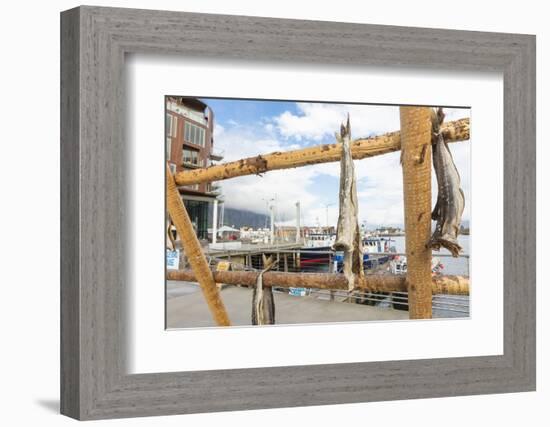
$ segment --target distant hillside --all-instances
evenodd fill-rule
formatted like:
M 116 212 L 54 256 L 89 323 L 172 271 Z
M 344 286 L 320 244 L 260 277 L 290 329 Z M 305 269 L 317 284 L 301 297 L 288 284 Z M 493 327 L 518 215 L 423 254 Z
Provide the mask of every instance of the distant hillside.
M 249 226 L 256 229 L 270 226 L 270 220 L 268 215 L 245 210 L 225 207 L 224 216 L 224 225 L 226 225 L 238 228 L 245 226 Z M 380 227 L 395 226 L 404 229 L 404 224 L 368 224 L 368 230 Z M 210 204 L 208 218 L 208 227 L 212 227 L 212 204 Z M 461 224 L 463 227 L 469 229 L 470 225 L 470 220 L 464 220 Z M 436 224 L 434 220 L 432 223 L 432 232 L 435 228 Z
M 226 225 L 238 228 L 245 226 L 249 226 L 255 228 L 269 227 L 269 216 L 267 215 L 244 210 L 225 207 L 224 214 L 224 225 Z M 209 227 L 211 227 L 212 214 L 210 205 L 209 220 Z

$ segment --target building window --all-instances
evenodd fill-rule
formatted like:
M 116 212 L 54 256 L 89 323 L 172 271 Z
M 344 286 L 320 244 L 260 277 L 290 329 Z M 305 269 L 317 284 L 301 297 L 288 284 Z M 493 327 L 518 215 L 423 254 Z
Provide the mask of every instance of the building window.
M 191 185 L 186 185 L 182 187 L 189 190 L 191 190 L 198 191 L 199 189 L 199 184 L 189 184 Z
M 186 148 L 185 147 L 182 151 L 182 163 L 187 164 L 189 164 L 197 166 L 202 166 L 202 162 L 200 158 L 199 157 L 199 151 L 193 150 Z
M 166 140 L 166 158 L 169 160 L 171 160 L 171 147 L 172 139 L 171 137 L 167 137 Z
M 187 142 L 198 145 L 204 147 L 205 145 L 205 129 L 203 128 L 188 122 L 186 122 L 185 125 L 184 140 Z
M 166 114 L 166 133 L 167 137 L 177 137 L 177 117 L 172 115 L 173 114 Z

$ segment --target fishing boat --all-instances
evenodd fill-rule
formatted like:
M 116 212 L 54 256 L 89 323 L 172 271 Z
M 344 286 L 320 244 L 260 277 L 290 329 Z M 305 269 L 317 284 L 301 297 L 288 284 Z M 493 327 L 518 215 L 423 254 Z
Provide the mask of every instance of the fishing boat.
M 364 268 L 372 268 L 386 263 L 395 256 L 391 254 L 396 253 L 395 240 L 388 237 L 368 237 L 363 240 L 364 264 Z
M 305 243 L 300 250 L 300 264 L 303 265 L 328 264 L 333 253 L 332 247 L 336 240 L 336 235 L 335 233 L 319 231 L 307 234 L 305 239 Z
M 393 274 L 407 274 L 407 257 L 403 255 L 394 257 L 391 261 L 389 267 L 389 271 Z M 436 275 L 441 273 L 444 267 L 439 258 L 435 257 L 432 257 L 431 264 L 432 270 L 432 274 Z
M 300 250 L 300 263 L 302 266 L 313 265 L 326 265 L 330 262 L 331 256 L 335 263 L 335 270 L 340 271 L 342 267 L 344 255 L 343 251 L 334 251 L 333 246 L 336 240 L 336 234 L 327 232 L 315 232 L 310 233 L 306 236 L 305 243 Z M 372 236 L 366 236 L 362 240 L 364 269 L 371 269 L 387 263 L 393 256 L 391 254 L 396 252 L 394 240 L 388 237 Z
M 368 236 L 363 238 L 362 242 L 363 254 L 363 269 L 373 269 L 385 264 L 395 256 L 391 254 L 396 253 L 395 241 L 388 237 Z M 335 261 L 337 264 L 337 272 L 342 269 L 344 253 L 339 251 L 335 253 Z

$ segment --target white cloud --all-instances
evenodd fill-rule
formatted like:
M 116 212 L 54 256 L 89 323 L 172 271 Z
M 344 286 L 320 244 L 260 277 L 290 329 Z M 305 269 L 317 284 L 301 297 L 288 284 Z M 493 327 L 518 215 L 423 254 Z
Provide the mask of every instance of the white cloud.
M 303 104 L 298 104 L 300 116 L 286 112 L 272 119 L 275 129 L 262 121 L 258 126 L 215 126 L 215 147 L 225 152 L 224 162 L 276 151 L 286 151 L 317 143 L 322 139 L 333 135 L 349 111 L 353 138 L 379 134 L 399 129 L 399 107 L 320 104 Z M 295 222 L 295 202 L 300 200 L 302 208 L 302 221 L 303 225 L 325 224 L 327 213 L 324 203 L 328 200 L 338 200 L 338 194 L 329 194 L 317 181 L 322 174 L 338 179 L 340 174 L 339 163 L 334 162 L 293 169 L 268 172 L 262 176 L 246 176 L 221 182 L 228 207 L 234 207 L 267 214 L 266 200 L 277 197 L 277 222 L 290 224 Z M 354 162 L 358 183 L 359 212 L 360 220 L 372 225 L 379 224 L 403 224 L 403 200 L 402 175 L 398 152 L 383 155 Z M 470 142 L 449 144 L 457 167 L 461 173 L 462 185 L 467 200 L 463 219 L 470 219 Z M 459 109 L 446 109 L 447 121 L 469 116 L 469 110 Z M 338 205 L 328 206 L 329 224 L 336 224 L 338 213 Z M 432 206 L 437 198 L 437 186 L 435 176 L 432 172 Z
M 403 197 L 402 172 L 399 159 L 401 154 L 397 152 L 365 159 L 359 161 L 355 161 L 356 167 L 357 183 L 360 217 L 360 221 L 366 221 L 368 226 L 381 224 L 394 225 L 403 223 Z
M 352 136 L 356 138 L 392 131 L 399 128 L 399 120 L 398 107 L 389 106 L 338 104 L 306 103 L 297 103 L 299 114 L 294 114 L 289 111 L 284 112 L 273 120 L 278 130 L 285 138 L 294 139 L 298 141 L 306 139 L 317 141 L 327 137 L 332 137 L 346 119 L 349 112 L 351 122 Z
M 366 221 L 368 225 L 378 224 L 395 225 L 404 223 L 403 187 L 402 172 L 400 161 L 400 153 L 396 152 L 354 162 L 358 181 L 358 193 L 360 221 Z M 470 220 L 470 144 L 468 140 L 464 142 L 449 144 L 456 165 L 461 177 L 461 186 L 465 195 L 466 203 L 463 215 L 463 220 Z M 437 181 L 432 169 L 432 206 L 434 206 L 437 198 Z
M 223 162 L 228 162 L 271 152 L 293 150 L 301 147 L 297 144 L 283 144 L 276 139 L 258 129 L 248 126 L 241 125 L 229 127 L 225 127 L 216 124 L 214 131 L 214 146 L 217 151 L 224 151 L 224 157 Z
M 313 192 L 309 191 L 308 187 L 314 184 L 314 179 L 319 173 L 314 166 L 295 169 L 289 169 L 277 171 L 271 171 L 261 176 L 245 176 L 219 182 L 221 183 L 227 206 L 262 213 L 267 213 L 266 200 L 277 198 L 277 216 L 278 220 L 295 220 L 295 201 L 301 201 L 303 211 L 307 211 L 318 202 L 318 196 Z M 224 162 L 233 161 L 252 156 L 278 151 L 286 151 L 301 148 L 296 144 L 282 144 L 277 139 L 268 138 L 256 129 L 244 127 L 232 128 L 224 128 L 216 125 L 214 137 L 216 150 L 224 151 Z
M 468 108 L 444 108 L 445 118 L 446 122 L 460 119 L 465 118 L 470 116 L 470 109 Z

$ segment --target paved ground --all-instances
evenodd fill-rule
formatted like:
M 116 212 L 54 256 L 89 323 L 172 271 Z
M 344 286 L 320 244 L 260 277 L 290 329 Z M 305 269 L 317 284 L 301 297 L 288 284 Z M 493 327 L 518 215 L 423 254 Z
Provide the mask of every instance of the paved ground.
M 276 313 L 276 324 L 317 323 L 380 320 L 391 320 L 408 319 L 408 312 L 349 303 L 333 302 L 320 300 L 312 296 L 302 297 L 291 296 L 286 293 L 279 293 L 274 293 Z M 177 328 L 215 326 L 201 292 L 197 285 L 181 282 L 169 282 L 167 291 L 167 310 L 168 328 Z M 221 291 L 223 300 L 233 325 L 250 325 L 252 291 L 246 288 L 234 287 L 227 287 Z

